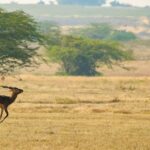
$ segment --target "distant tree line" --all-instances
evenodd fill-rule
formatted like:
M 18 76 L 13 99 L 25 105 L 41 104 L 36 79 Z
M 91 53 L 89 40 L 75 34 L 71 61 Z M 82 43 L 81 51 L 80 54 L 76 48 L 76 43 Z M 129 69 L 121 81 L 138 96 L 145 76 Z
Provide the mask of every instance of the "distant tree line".
M 82 6 L 86 5 L 84 6 L 88 5 L 86 6 L 90 5 L 92 6 L 93 5 L 101 5 L 105 4 L 107 0 L 57 0 L 60 5 L 84 5 Z M 113 2 L 110 2 L 111 6 L 114 7 L 133 7 L 129 4 L 127 4 L 121 3 L 115 0 L 111 1 Z
M 115 0 L 111 2 L 111 6 L 114 7 L 133 7 L 129 4 L 124 4 L 119 2 Z
M 121 41 L 129 41 L 137 39 L 137 38 L 134 33 L 125 31 L 123 30 L 118 30 L 111 26 L 111 25 L 104 23 L 100 23 L 102 24 L 92 24 L 84 28 L 74 29 L 71 31 L 71 34 L 79 37 L 82 37 L 94 39 L 108 40 Z
M 64 5 L 100 5 L 105 4 L 106 0 L 58 0 L 58 3 Z

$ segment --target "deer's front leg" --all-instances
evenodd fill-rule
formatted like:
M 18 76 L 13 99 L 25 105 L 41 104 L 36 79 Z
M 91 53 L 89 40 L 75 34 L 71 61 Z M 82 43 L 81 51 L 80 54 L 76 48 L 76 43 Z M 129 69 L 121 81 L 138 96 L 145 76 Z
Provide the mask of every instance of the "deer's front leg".
M 0 121 L 1 124 L 6 118 L 7 118 L 9 114 L 7 108 L 8 107 L 4 107 L 4 108 L 6 115 L 3 119 L 3 120 Z

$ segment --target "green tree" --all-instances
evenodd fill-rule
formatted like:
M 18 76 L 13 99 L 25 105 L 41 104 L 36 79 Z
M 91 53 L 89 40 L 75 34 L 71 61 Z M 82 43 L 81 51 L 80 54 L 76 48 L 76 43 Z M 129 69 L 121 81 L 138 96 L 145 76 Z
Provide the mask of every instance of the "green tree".
M 38 30 L 37 24 L 32 17 L 21 11 L 7 12 L 1 9 L 0 10 L 0 74 L 8 74 L 12 72 L 21 67 L 29 66 L 33 61 L 32 57 L 33 58 L 36 54 L 37 56 L 37 46 L 33 46 L 33 42 L 34 44 L 36 43 L 37 44 L 42 42 L 42 38 Z
M 121 46 L 117 43 L 111 42 L 103 42 L 105 41 L 86 39 L 69 36 L 63 36 L 61 40 L 61 45 L 55 45 L 49 49 L 49 54 L 51 58 L 52 59 L 59 62 L 62 66 L 65 72 L 70 75 L 86 75 L 90 76 L 98 74 L 96 70 L 99 65 L 105 64 L 111 67 L 114 63 L 129 59 L 131 59 L 131 53 L 124 51 L 121 50 Z

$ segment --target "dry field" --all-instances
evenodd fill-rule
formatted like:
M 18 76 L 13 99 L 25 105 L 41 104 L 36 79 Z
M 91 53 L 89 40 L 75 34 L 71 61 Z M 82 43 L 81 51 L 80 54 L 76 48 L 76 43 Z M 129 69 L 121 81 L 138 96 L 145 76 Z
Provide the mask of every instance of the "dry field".
M 18 97 L 15 103 L 11 105 L 9 109 L 10 115 L 0 126 L 0 150 L 149 150 L 150 148 L 150 77 L 144 77 L 99 77 L 91 78 L 85 77 L 56 77 L 25 75 L 20 76 L 23 80 L 19 81 L 14 78 L 7 78 L 4 82 L 1 81 L 1 85 L 13 85 L 24 89 L 24 93 Z M 0 94 L 4 94 L 9 95 L 10 93 L 5 89 L 0 89 Z

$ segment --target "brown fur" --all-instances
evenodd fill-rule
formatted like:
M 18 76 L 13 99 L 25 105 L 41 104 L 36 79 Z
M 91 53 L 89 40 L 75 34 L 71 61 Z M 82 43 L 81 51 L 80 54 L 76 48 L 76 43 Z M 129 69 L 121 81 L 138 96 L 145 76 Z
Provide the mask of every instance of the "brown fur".
M 3 88 L 7 88 L 11 90 L 12 94 L 9 98 L 9 96 L 0 95 L 0 106 L 1 110 L 0 119 L 2 118 L 3 112 L 4 110 L 6 114 L 6 115 L 0 122 L 1 123 L 7 118 L 9 114 L 8 110 L 8 106 L 14 102 L 17 97 L 17 95 L 23 92 L 23 90 L 21 89 L 15 88 L 17 87 L 12 87 L 2 86 Z

